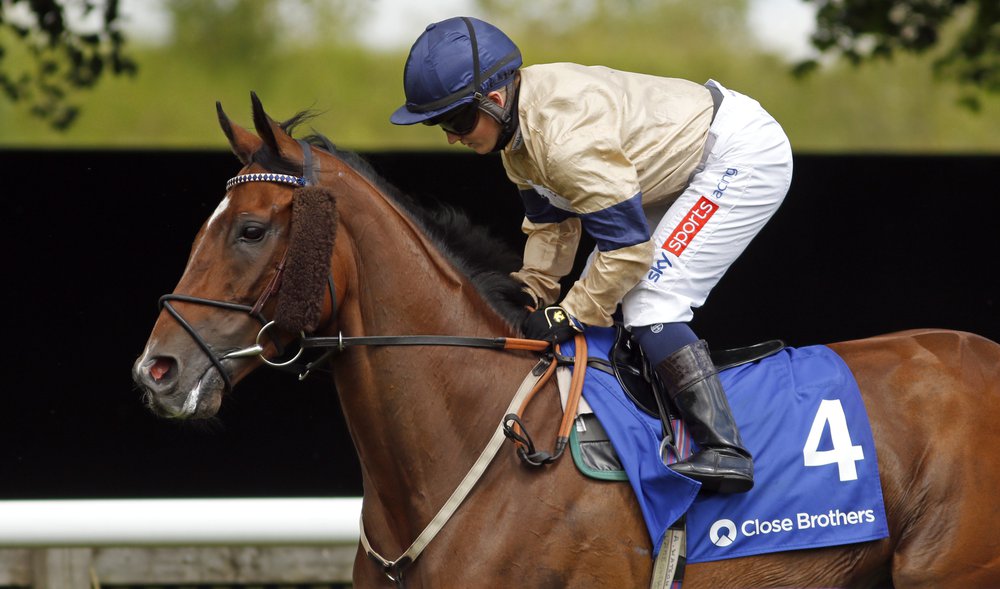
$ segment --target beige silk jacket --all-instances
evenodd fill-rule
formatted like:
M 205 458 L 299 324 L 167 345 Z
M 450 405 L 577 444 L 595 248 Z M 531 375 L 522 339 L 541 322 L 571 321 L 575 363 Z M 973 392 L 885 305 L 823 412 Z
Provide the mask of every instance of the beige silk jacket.
M 668 205 L 680 195 L 700 162 L 712 118 L 713 102 L 707 87 L 685 80 L 618 71 L 600 66 L 554 63 L 522 68 L 518 106 L 519 132 L 500 154 L 508 176 L 520 189 L 526 212 L 522 227 L 527 236 L 522 269 L 513 275 L 548 305 L 559 300 L 561 278 L 571 272 L 582 228 L 597 242 L 597 253 L 585 275 L 572 286 L 560 304 L 584 324 L 608 326 L 619 300 L 645 276 L 654 254 L 643 206 Z

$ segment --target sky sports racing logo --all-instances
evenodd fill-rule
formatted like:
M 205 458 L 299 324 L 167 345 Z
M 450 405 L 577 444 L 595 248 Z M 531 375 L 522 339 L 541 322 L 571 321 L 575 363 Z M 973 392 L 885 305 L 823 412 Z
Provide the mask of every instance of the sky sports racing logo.
M 674 230 L 660 247 L 676 256 L 680 257 L 686 249 L 719 208 L 719 205 L 702 196 L 688 212 Z
M 731 519 L 719 519 L 712 524 L 709 531 L 709 539 L 713 545 L 723 548 L 733 545 L 740 536 L 749 539 L 762 538 L 777 534 L 782 534 L 806 530 L 819 530 L 842 526 L 854 526 L 874 523 L 876 519 L 873 509 L 860 510 L 844 512 L 838 509 L 819 514 L 797 513 L 793 519 L 789 517 L 771 520 L 751 519 L 745 520 L 739 526 Z

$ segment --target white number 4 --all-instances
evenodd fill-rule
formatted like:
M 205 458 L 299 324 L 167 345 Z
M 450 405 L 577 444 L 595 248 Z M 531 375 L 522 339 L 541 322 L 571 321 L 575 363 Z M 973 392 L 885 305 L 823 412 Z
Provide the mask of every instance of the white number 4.
M 865 459 L 862 446 L 852 444 L 845 414 L 840 400 L 822 400 L 812 424 L 803 449 L 804 466 L 808 467 L 837 464 L 839 468 L 839 477 L 841 481 L 858 480 L 856 462 Z M 829 428 L 833 450 L 819 450 L 820 441 L 827 424 Z

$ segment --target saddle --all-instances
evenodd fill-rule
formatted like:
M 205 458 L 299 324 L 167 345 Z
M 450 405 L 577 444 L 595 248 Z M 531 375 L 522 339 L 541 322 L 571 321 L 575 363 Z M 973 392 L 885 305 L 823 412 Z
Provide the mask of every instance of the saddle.
M 664 419 L 675 417 L 676 413 L 661 381 L 639 344 L 628 330 L 618 323 L 616 327 L 615 341 L 608 362 L 601 358 L 588 358 L 588 366 L 615 376 L 627 395 L 639 409 L 653 417 Z M 763 359 L 779 352 L 785 348 L 785 343 L 780 340 L 771 340 L 745 347 L 711 351 L 712 360 L 718 372 Z
M 679 415 L 656 372 L 632 334 L 620 324 L 616 324 L 614 344 L 607 360 L 600 358 L 588 358 L 588 366 L 614 376 L 627 396 L 638 409 L 662 422 L 664 441 L 672 446 L 674 438 L 672 421 L 677 420 Z M 604 430 L 592 413 L 577 417 L 575 446 L 585 455 L 576 457 L 589 465 L 590 474 L 617 472 L 621 467 Z M 770 340 L 744 347 L 712 351 L 711 355 L 718 372 L 724 370 L 757 361 L 778 353 L 786 347 L 782 340 Z

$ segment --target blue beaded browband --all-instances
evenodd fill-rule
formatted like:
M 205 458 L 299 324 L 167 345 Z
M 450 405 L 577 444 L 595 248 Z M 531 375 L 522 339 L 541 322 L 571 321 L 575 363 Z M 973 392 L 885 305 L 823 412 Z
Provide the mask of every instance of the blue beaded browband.
M 313 164 L 313 159 L 310 146 L 306 141 L 299 139 L 297 141 L 301 147 L 303 154 L 303 169 L 304 175 L 300 177 L 292 175 L 275 173 L 256 173 L 242 174 L 229 179 L 226 184 L 227 191 L 240 184 L 251 182 L 272 182 L 302 187 L 302 186 L 313 185 L 317 183 L 316 173 Z
M 227 181 L 226 186 L 227 191 L 240 184 L 250 182 L 272 182 L 292 185 L 297 186 L 306 186 L 309 182 L 303 177 L 299 177 L 285 174 L 269 173 L 251 173 L 235 176 Z

